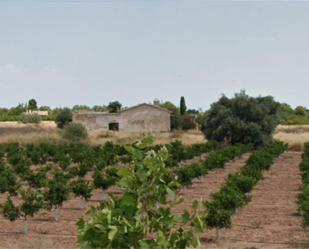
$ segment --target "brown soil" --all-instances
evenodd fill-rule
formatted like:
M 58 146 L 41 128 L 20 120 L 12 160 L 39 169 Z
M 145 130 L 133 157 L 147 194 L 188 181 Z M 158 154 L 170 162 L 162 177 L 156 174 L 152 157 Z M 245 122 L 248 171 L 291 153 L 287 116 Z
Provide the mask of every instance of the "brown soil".
M 251 201 L 245 206 L 237 211 L 232 220 L 232 228 L 223 230 L 221 234 L 222 238 L 218 244 L 210 243 L 205 243 L 205 248 L 216 248 L 221 249 L 225 248 L 242 249 L 267 248 L 271 249 L 302 248 L 309 248 L 309 231 L 305 231 L 302 226 L 302 218 L 299 213 L 298 206 L 296 202 L 302 182 L 299 167 L 301 160 L 301 153 L 297 152 L 287 152 L 281 155 L 269 171 L 264 172 L 264 179 L 260 181 L 251 193 Z M 205 234 L 203 240 L 208 241 L 214 239 L 214 231 L 210 231 Z

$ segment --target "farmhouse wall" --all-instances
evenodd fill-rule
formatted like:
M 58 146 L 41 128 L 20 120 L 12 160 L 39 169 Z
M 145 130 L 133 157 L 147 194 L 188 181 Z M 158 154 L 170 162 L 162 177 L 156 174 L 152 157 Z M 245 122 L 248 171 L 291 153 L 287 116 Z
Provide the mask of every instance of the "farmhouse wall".
M 109 124 L 114 123 L 119 123 L 119 131 L 140 132 L 157 132 L 170 131 L 170 112 L 162 108 L 146 104 L 140 104 L 142 105 L 135 106 L 122 111 L 119 113 L 101 113 L 97 112 L 75 113 L 73 115 L 73 122 L 79 123 L 85 126 L 88 130 L 93 131 L 95 130 L 100 131 L 106 131 L 110 129 Z
M 119 116 L 121 116 L 117 113 L 115 114 L 97 113 L 77 113 L 73 114 L 73 122 L 78 123 L 79 123 L 85 126 L 87 130 L 91 131 L 98 130 L 106 131 L 109 130 L 109 123 L 119 123 Z
M 157 108 L 153 108 L 146 105 L 143 105 L 121 112 L 120 125 L 120 130 L 126 131 L 137 132 L 153 132 L 170 131 L 170 113 L 164 110 L 161 110 Z

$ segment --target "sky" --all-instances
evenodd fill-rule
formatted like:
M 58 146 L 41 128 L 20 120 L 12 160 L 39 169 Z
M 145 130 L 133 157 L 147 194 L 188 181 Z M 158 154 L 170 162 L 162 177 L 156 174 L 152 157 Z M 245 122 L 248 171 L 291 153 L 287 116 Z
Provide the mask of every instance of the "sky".
M 194 0 L 27 0 L 0 0 L 0 106 L 8 107 L 23 103 L 34 97 L 40 105 L 48 105 L 54 107 L 72 106 L 76 104 L 101 105 L 117 100 L 127 106 L 145 102 L 149 103 L 155 99 L 172 101 L 178 105 L 180 96 L 185 96 L 188 107 L 206 109 L 223 94 L 230 96 L 244 88 L 250 96 L 273 95 L 277 101 L 289 103 L 293 107 L 300 105 L 309 106 L 309 1 L 216 1 Z

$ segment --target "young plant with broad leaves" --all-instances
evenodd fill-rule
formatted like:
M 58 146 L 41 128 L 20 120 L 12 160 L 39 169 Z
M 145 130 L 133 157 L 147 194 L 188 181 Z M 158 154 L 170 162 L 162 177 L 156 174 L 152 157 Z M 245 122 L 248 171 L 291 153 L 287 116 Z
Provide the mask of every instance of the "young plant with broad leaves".
M 164 147 L 157 152 L 151 151 L 145 152 L 143 149 L 152 142 L 150 138 L 145 138 L 134 146 L 128 146 L 127 149 L 132 155 L 132 162 L 130 166 L 124 168 L 120 168 L 118 172 L 120 180 L 116 183 L 122 190 L 122 195 L 118 197 L 111 196 L 109 200 L 102 203 L 99 207 L 93 208 L 89 211 L 87 220 L 80 220 L 78 223 L 79 232 L 78 241 L 81 248 L 103 248 L 110 249 L 114 248 L 131 249 L 154 249 L 182 249 L 199 246 L 199 234 L 205 227 L 204 221 L 205 211 L 201 211 L 199 203 L 195 202 L 192 208 L 192 212 L 185 211 L 181 216 L 174 214 L 170 209 L 182 201 L 176 197 L 175 189 L 179 187 L 177 179 L 165 165 L 164 163 L 168 156 L 167 150 Z

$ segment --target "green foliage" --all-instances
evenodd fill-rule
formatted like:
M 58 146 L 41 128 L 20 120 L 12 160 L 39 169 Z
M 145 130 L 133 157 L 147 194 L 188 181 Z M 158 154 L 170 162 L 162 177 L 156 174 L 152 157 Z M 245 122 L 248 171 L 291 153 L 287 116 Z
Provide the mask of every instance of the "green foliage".
M 72 191 L 77 197 L 82 197 L 86 200 L 90 199 L 92 195 L 92 188 L 89 182 L 90 181 L 85 181 L 85 180 L 81 178 L 77 178 L 79 179 L 73 181 L 70 183 Z
M 210 152 L 218 147 L 217 143 L 213 141 L 210 141 L 206 143 L 200 143 L 196 144 L 186 147 L 183 146 L 180 141 L 176 141 L 166 145 L 166 147 L 168 151 L 169 156 L 165 163 L 168 167 L 176 166 L 180 161 L 185 160 L 191 159 L 204 153 Z
M 250 146 L 238 145 L 236 146 L 230 146 L 210 152 L 206 159 L 201 163 L 183 167 L 175 169 L 175 173 L 178 177 L 179 182 L 183 185 L 190 185 L 193 179 L 200 176 L 204 175 L 210 170 L 216 168 L 222 168 L 227 161 L 231 160 L 249 150 L 250 150 Z
M 303 155 L 303 159 L 300 165 L 300 168 L 302 172 L 303 184 L 302 192 L 299 196 L 298 202 L 300 207 L 301 212 L 304 220 L 304 224 L 305 226 L 309 226 L 309 143 L 305 143 L 305 150 Z
M 2 211 L 3 216 L 7 219 L 11 221 L 14 221 L 18 219 L 20 215 L 20 212 L 18 207 L 14 205 L 14 204 L 10 196 L 8 196 L 6 202 L 2 205 L 0 206 Z
M 240 173 L 230 175 L 226 183 L 221 188 L 219 192 L 213 194 L 211 202 L 207 201 L 204 203 L 205 207 L 208 212 L 206 219 L 208 226 L 218 228 L 229 228 L 231 225 L 231 216 L 235 213 L 236 209 L 246 204 L 248 200 L 246 193 L 250 192 L 257 182 L 261 179 L 263 170 L 268 169 L 275 159 L 286 149 L 286 145 L 280 142 L 276 142 L 268 146 L 260 149 L 259 149 L 253 153 Z
M 302 125 L 309 124 L 309 112 L 305 107 L 299 106 L 294 109 L 287 104 L 281 104 L 279 108 L 279 112 L 280 124 L 287 125 Z
M 36 213 L 41 209 L 43 208 L 43 196 L 40 191 L 29 188 L 26 190 L 22 190 L 20 194 L 21 194 L 22 202 L 20 207 L 20 211 L 23 215 L 26 221 L 28 216 L 33 217 L 35 213 Z
M 172 177 L 168 183 L 163 180 L 171 174 L 164 165 L 164 161 L 167 157 L 167 151 L 164 147 L 157 152 L 151 151 L 145 153 L 144 149 L 148 143 L 146 139 L 144 141 L 134 146 L 128 146 L 127 149 L 132 155 L 133 160 L 131 165 L 127 167 L 119 169 L 118 173 L 120 178 L 117 184 L 122 189 L 123 193 L 121 197 L 112 197 L 109 201 L 102 203 L 100 207 L 92 209 L 88 215 L 92 218 L 86 222 L 82 220 L 78 223 L 79 231 L 79 236 L 78 240 L 81 248 L 120 248 L 124 249 L 143 248 L 179 249 L 199 246 L 198 232 L 202 231 L 204 225 L 201 218 L 198 214 L 198 204 L 194 204 L 192 214 L 186 213 L 179 217 L 171 212 L 170 207 L 179 202 L 173 190 L 177 185 L 176 180 Z
M 212 228 L 230 228 L 231 226 L 231 214 L 229 210 L 226 210 L 219 206 L 219 203 L 215 202 L 207 202 L 207 201 L 204 203 L 207 211 L 206 221 L 205 219 L 207 225 Z
M 110 113 L 116 113 L 120 111 L 122 106 L 122 104 L 118 101 L 112 101 L 114 102 L 110 102 L 107 107 L 107 109 L 108 109 Z
M 230 99 L 223 95 L 219 100 L 219 101 L 213 104 L 204 119 L 202 130 L 208 139 L 234 144 L 238 143 L 247 144 L 262 145 L 269 144 L 272 140 L 272 134 L 275 129 L 278 122 L 277 114 L 279 106 L 279 103 L 275 102 L 273 98 L 269 96 L 267 97 L 258 97 L 256 98 L 250 97 L 243 92 L 234 95 L 236 96 Z
M 180 115 L 184 115 L 186 112 L 187 106 L 186 108 L 185 98 L 182 96 L 181 95 L 180 102 Z
M 15 174 L 13 169 L 8 165 L 4 163 L 0 163 L 0 193 L 5 193 L 7 192 L 11 194 L 11 195 L 15 195 L 18 187 L 17 184 L 17 178 Z
M 86 129 L 82 124 L 74 123 L 69 123 L 64 126 L 63 137 L 65 139 L 71 142 L 80 142 L 88 137 L 88 133 Z
M 28 109 L 29 110 L 37 110 L 38 109 L 37 102 L 35 99 L 30 99 L 28 102 L 28 107 L 27 105 Z
M 64 128 L 65 125 L 71 122 L 72 122 L 72 113 L 70 109 L 68 108 L 64 108 L 60 110 L 57 114 L 55 118 L 55 121 L 58 127 L 60 128 Z
M 68 179 L 64 176 L 62 172 L 60 172 L 56 171 L 55 173 L 54 171 L 52 178 L 48 180 L 47 185 L 47 189 L 45 193 L 44 194 L 44 198 L 46 202 L 48 208 L 56 208 L 61 207 L 64 201 L 68 200 L 69 196 L 69 194 Z
M 19 121 L 23 123 L 32 123 L 36 124 L 41 122 L 42 120 L 42 119 L 39 115 L 35 114 L 21 114 L 18 118 Z

